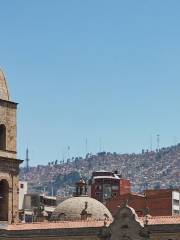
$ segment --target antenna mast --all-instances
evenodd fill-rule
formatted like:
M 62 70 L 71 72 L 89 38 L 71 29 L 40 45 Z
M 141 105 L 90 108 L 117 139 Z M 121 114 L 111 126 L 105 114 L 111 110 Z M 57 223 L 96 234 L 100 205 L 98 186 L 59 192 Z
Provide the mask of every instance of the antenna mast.
M 102 138 L 100 136 L 99 143 L 99 152 L 102 152 Z
M 153 146 L 152 134 L 150 137 L 150 150 L 151 152 L 153 148 L 152 144 Z
M 160 136 L 161 135 L 157 134 L 157 149 L 159 152 L 160 144 Z
M 29 156 L 29 151 L 27 147 L 26 152 L 26 172 L 30 171 L 29 170 L 29 159 L 30 161 Z
M 88 142 L 87 138 L 86 136 L 85 143 L 85 158 L 88 152 L 87 148 Z

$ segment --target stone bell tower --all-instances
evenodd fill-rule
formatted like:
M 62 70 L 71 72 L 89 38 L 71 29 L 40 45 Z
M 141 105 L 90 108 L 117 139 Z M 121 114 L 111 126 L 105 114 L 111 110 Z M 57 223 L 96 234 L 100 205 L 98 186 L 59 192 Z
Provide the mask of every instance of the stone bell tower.
M 5 77 L 3 72 L 0 68 L 0 221 L 6 221 L 10 223 L 17 222 L 18 218 L 18 209 L 19 175 L 19 166 L 22 161 L 16 158 L 16 117 L 17 103 L 10 101 L 9 93 Z

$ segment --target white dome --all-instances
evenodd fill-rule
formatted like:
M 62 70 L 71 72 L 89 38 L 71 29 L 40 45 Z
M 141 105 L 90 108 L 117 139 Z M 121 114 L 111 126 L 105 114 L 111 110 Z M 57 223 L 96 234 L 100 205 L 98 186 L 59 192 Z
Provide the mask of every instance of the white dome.
M 65 220 L 79 220 L 86 219 L 82 217 L 85 213 L 87 219 L 99 220 L 103 220 L 108 217 L 109 221 L 113 219 L 111 214 L 107 208 L 100 202 L 95 199 L 85 196 L 82 196 L 78 197 L 73 197 L 66 200 L 59 204 L 56 208 L 52 214 L 51 219 L 52 221 Z

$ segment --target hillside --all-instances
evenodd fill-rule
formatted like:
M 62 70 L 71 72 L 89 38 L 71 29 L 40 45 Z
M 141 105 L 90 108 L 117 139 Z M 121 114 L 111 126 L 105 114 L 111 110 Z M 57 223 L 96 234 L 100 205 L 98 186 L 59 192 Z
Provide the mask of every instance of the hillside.
M 156 188 L 180 188 L 180 143 L 178 145 L 160 149 L 159 151 L 143 152 L 140 154 L 122 154 L 101 152 L 95 155 L 88 154 L 85 159 L 79 157 L 68 159 L 66 163 L 62 161 L 58 162 L 57 160 L 45 166 L 39 165 L 36 167 L 31 167 L 27 174 L 25 168 L 22 168 L 20 174 L 20 179 L 29 181 L 30 191 L 37 192 L 43 192 L 44 190 L 51 194 L 52 188 L 54 194 L 67 195 L 72 194 L 74 187 L 74 183 L 79 179 L 80 175 L 88 180 L 90 178 L 93 171 L 104 170 L 112 171 L 117 170 L 122 176 L 131 180 L 132 184 L 132 190 L 136 192 L 140 192 L 147 188 L 151 189 Z

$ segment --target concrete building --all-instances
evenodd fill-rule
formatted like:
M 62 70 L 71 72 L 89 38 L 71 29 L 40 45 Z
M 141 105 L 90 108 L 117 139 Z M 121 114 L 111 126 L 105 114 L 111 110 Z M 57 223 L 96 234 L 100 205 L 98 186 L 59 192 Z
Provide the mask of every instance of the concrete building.
M 18 209 L 19 203 L 18 205 L 19 197 L 18 198 L 19 190 L 19 166 L 22 161 L 17 159 L 16 144 L 16 133 L 17 129 L 16 118 L 17 103 L 10 101 L 9 93 L 5 76 L 2 70 L 0 70 L 0 221 L 8 221 L 9 223 L 18 221 Z
M 172 215 L 180 215 L 180 191 L 175 190 L 173 191 L 172 192 Z
M 90 191 L 89 189 L 90 195 L 91 197 L 96 199 L 101 202 L 105 203 L 108 199 L 112 199 L 122 195 L 125 194 L 129 193 L 131 191 L 131 187 L 130 180 L 122 178 L 121 175 L 118 174 L 117 171 L 113 172 L 103 171 L 96 171 L 98 172 L 93 172 L 92 177 L 89 183 L 89 185 Z
M 20 212 L 20 219 L 26 222 L 32 222 L 37 221 L 36 215 L 40 213 L 41 211 L 46 218 L 46 220 L 49 220 L 52 214 L 57 206 L 57 198 L 56 196 L 52 196 L 40 195 L 36 193 L 26 193 L 24 196 L 24 198 L 21 211 Z
M 28 191 L 28 186 L 27 182 L 23 181 L 19 181 L 19 210 L 22 210 L 23 209 L 24 197 L 27 193 Z

